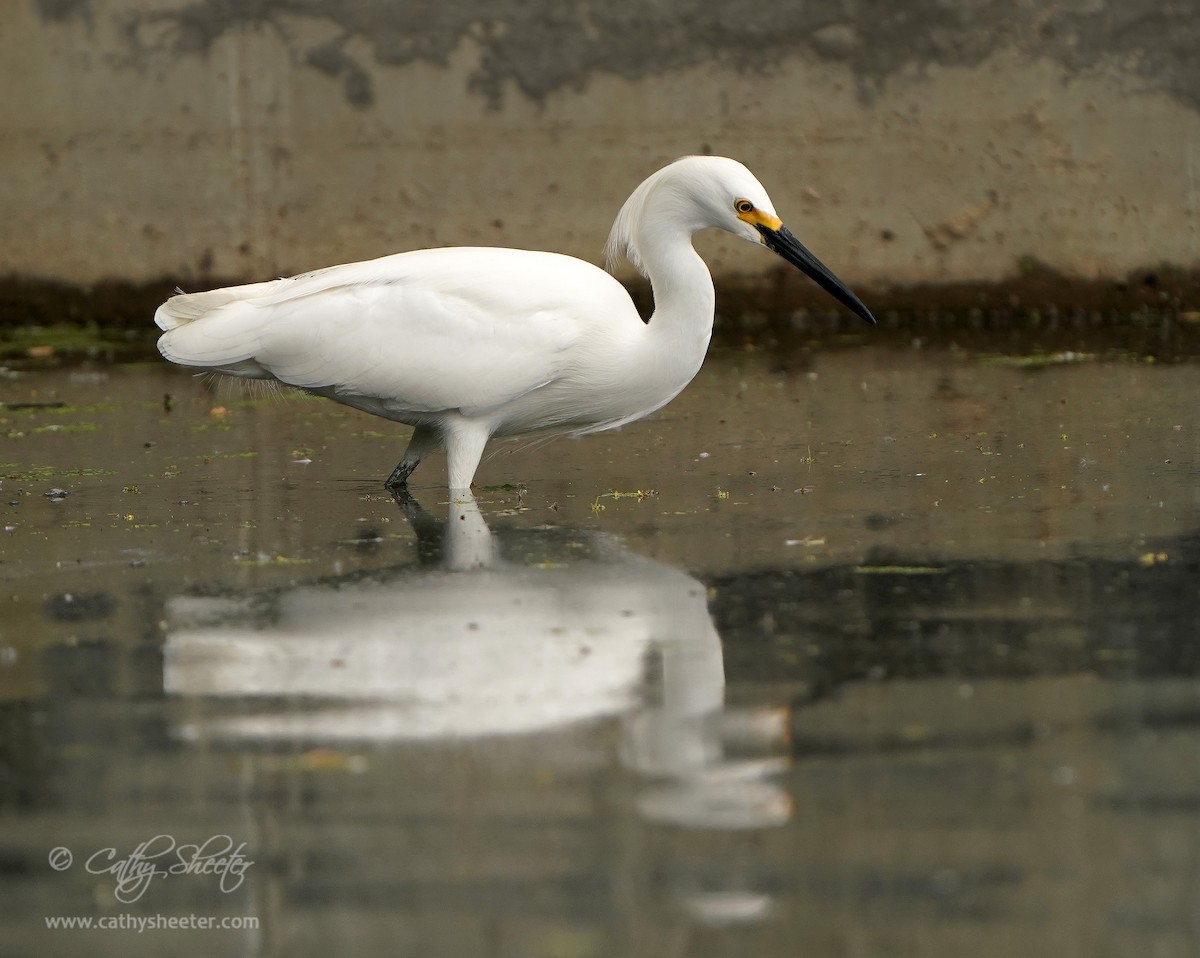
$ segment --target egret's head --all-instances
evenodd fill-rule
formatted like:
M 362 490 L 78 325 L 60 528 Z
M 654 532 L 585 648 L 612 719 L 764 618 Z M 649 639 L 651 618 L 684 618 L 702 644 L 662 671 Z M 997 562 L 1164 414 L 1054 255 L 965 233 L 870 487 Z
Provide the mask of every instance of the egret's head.
M 647 196 L 647 207 L 655 209 L 653 214 L 693 232 L 707 228 L 720 228 L 757 244 L 763 242 L 757 228 L 760 223 L 776 228 L 782 225 L 765 190 L 749 169 L 736 160 L 717 156 L 689 156 L 676 161 L 655 175 L 660 179 Z
M 642 270 L 640 243 L 643 231 L 682 229 L 690 233 L 709 227 L 721 228 L 757 245 L 764 245 L 808 276 L 854 313 L 872 324 L 876 321 L 865 305 L 784 226 L 765 190 L 752 173 L 742 163 L 725 157 L 689 156 L 676 161 L 645 180 L 624 205 L 610 234 L 608 250 L 610 264 L 622 253 Z
M 724 186 L 725 216 L 715 224 L 749 241 L 765 246 L 802 271 L 836 299 L 867 322 L 874 324 L 875 318 L 857 296 L 806 248 L 784 225 L 763 188 L 752 174 L 740 163 L 725 161 L 733 166 L 720 171 Z

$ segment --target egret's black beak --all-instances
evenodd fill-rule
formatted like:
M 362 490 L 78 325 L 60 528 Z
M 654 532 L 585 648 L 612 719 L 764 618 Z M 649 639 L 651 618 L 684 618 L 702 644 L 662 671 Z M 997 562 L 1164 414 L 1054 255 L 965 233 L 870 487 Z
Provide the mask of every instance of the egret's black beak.
M 876 320 L 868 309 L 855 294 L 822 263 L 782 224 L 775 229 L 760 223 L 755 225 L 767 247 L 798 268 L 841 303 L 868 323 L 875 324 Z

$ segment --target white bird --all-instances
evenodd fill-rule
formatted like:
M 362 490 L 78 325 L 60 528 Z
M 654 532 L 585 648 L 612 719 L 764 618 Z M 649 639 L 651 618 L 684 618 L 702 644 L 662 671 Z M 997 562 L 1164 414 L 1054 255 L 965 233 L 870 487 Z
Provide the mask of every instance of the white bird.
M 385 483 L 389 489 L 400 489 L 424 456 L 440 445 L 446 449 L 450 492 L 468 490 L 489 438 L 545 431 L 583 434 L 622 426 L 662 408 L 690 382 L 702 365 L 713 328 L 715 295 L 711 275 L 692 245 L 692 234 L 713 226 L 770 249 L 804 272 L 862 319 L 875 323 L 869 309 L 785 228 L 764 188 L 742 163 L 723 157 L 691 156 L 676 161 L 648 177 L 625 202 L 611 230 L 606 249 L 610 266 L 623 255 L 651 281 L 656 305 L 649 323 L 642 320 L 625 288 L 608 273 L 584 261 L 560 254 L 502 248 L 438 248 L 396 254 L 266 282 L 174 296 L 156 310 L 160 353 L 174 363 L 246 378 L 271 379 L 416 428 L 402 458 Z

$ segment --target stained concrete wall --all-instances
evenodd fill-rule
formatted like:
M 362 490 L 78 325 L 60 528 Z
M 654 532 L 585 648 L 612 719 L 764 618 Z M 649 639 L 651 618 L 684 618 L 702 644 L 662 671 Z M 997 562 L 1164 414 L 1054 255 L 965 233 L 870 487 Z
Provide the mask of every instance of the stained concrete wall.
M 557 249 L 597 261 L 612 215 L 639 178 L 681 153 L 711 151 L 739 157 L 758 173 L 787 222 L 846 279 L 869 286 L 1007 279 L 1035 260 L 1071 277 L 1106 279 L 1168 263 L 1193 271 L 1200 266 L 1200 8 L 1138 0 L 912 0 L 898 3 L 642 0 L 446 0 L 14 0 L 0 13 L 0 275 L 90 283 L 105 279 L 199 283 L 214 277 L 261 277 L 426 245 L 493 244 Z M 726 237 L 702 245 L 717 275 L 767 272 L 774 259 Z

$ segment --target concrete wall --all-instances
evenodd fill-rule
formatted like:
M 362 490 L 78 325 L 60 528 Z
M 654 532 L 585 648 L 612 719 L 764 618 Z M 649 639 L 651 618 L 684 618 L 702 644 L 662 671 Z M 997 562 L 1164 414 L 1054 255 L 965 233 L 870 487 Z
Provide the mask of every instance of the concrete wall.
M 1006 280 L 1036 261 L 1070 277 L 1107 280 L 1164 264 L 1200 268 L 1200 8 L 1141 0 L 915 0 L 894 3 L 610 0 L 446 0 L 11 0 L 0 14 L 0 214 L 0 275 L 90 283 L 106 279 L 203 283 L 206 278 L 262 277 L 427 245 L 494 244 L 557 249 L 597 261 L 612 216 L 632 187 L 656 167 L 683 153 L 711 151 L 739 157 L 757 172 L 790 226 L 845 279 L 868 286 Z M 701 242 L 717 276 L 773 270 L 775 259 L 725 237 Z

